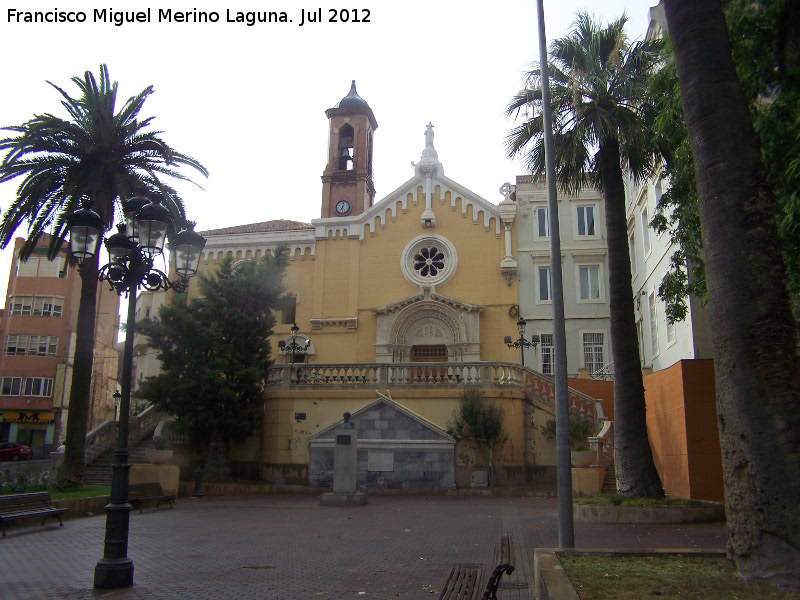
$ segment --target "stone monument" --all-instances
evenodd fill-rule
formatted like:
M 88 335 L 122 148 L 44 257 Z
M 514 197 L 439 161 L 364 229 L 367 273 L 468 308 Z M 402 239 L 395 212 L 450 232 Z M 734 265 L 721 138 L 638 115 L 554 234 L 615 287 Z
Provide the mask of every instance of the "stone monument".
M 365 493 L 357 491 L 356 485 L 357 481 L 357 431 L 350 420 L 351 414 L 346 412 L 343 416 L 343 422 L 335 429 L 334 465 L 333 492 L 321 495 L 320 502 L 322 506 L 358 506 L 367 504 L 367 498 Z

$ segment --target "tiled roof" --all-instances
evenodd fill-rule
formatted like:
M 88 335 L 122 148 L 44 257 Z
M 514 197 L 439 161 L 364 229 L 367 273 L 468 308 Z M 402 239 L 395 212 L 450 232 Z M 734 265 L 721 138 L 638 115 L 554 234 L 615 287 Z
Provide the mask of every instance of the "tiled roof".
M 236 226 L 199 232 L 203 235 L 211 234 L 212 235 L 222 235 L 244 233 L 253 233 L 296 230 L 313 229 L 312 224 L 288 220 L 272 220 L 272 221 Z

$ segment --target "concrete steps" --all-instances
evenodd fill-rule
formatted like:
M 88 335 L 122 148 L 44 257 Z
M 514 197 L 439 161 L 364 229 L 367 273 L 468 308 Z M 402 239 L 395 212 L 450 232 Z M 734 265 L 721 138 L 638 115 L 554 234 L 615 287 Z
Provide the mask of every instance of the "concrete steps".
M 115 456 L 115 449 L 113 448 L 104 453 L 94 462 L 86 467 L 84 474 L 84 485 L 89 487 L 100 486 L 111 486 L 113 467 Z M 144 451 L 153 447 L 152 439 L 148 437 L 143 440 L 133 449 L 129 449 L 129 464 L 149 464 Z
M 617 494 L 616 482 L 615 469 L 613 463 L 607 468 L 604 481 L 601 489 L 601 493 L 606 494 Z

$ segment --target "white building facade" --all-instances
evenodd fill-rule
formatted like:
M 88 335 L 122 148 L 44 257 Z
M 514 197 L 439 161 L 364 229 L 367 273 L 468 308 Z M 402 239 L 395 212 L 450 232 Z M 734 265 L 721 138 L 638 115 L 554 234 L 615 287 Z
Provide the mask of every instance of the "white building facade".
M 580 369 L 586 369 L 590 375 L 601 377 L 610 370 L 611 355 L 610 320 L 608 297 L 608 268 L 603 197 L 598 190 L 586 189 L 576 196 L 558 195 L 562 274 L 565 314 L 568 376 L 577 377 Z M 553 300 L 550 271 L 550 239 L 546 185 L 544 181 L 536 182 L 529 176 L 517 176 L 515 193 L 517 210 L 516 226 L 519 285 L 519 314 L 526 322 L 526 339 L 532 334 L 540 335 L 538 347 L 525 349 L 525 365 L 545 374 L 553 375 L 553 343 L 552 308 Z
M 626 178 L 626 211 L 637 329 L 642 367 L 657 371 L 668 367 L 683 359 L 712 358 L 711 338 L 707 312 L 699 298 L 693 297 L 687 300 L 688 312 L 685 320 L 673 323 L 666 317 L 666 305 L 658 296 L 659 288 L 669 269 L 672 256 L 676 249 L 667 233 L 658 234 L 650 226 L 658 202 L 667 185 L 658 172 L 652 179 L 635 184 L 631 177 Z

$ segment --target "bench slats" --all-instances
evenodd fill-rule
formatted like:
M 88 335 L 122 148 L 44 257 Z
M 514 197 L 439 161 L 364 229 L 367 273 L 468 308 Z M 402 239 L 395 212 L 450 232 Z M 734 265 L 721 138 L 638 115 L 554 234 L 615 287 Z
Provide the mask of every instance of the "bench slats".
M 128 492 L 128 500 L 130 504 L 139 507 L 139 512 L 142 513 L 142 506 L 143 502 L 156 501 L 156 509 L 163 502 L 169 503 L 171 509 L 176 498 L 174 494 L 166 494 L 163 490 L 160 483 L 156 482 L 146 482 L 142 483 L 130 484 Z
M 462 564 L 453 566 L 444 587 L 440 593 L 439 600 L 475 600 L 479 592 L 480 582 L 482 578 L 483 565 L 466 565 Z
M 2 536 L 6 536 L 5 521 L 36 516 L 43 516 L 42 526 L 48 517 L 58 517 L 60 526 L 64 526 L 61 516 L 67 509 L 54 507 L 48 492 L 36 492 L 24 494 L 16 494 L 0 496 L 0 524 L 2 528 Z

